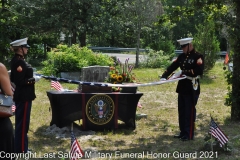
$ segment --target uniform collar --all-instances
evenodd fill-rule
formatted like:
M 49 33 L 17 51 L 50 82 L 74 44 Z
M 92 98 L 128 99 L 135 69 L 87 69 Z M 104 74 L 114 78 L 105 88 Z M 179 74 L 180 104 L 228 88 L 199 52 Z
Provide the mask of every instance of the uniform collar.
M 191 51 L 186 54 L 187 55 L 189 55 L 195 53 L 195 49 L 192 49 Z
M 15 56 L 17 56 L 24 59 L 24 56 L 17 53 L 15 53 Z

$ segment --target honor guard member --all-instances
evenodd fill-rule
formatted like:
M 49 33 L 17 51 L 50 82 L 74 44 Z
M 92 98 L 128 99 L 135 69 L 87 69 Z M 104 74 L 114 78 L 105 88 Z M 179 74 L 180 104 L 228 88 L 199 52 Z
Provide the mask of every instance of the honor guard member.
M 14 93 L 14 99 L 16 107 L 15 116 L 15 149 L 16 153 L 27 153 L 29 149 L 28 148 L 28 138 L 27 136 L 29 128 L 30 122 L 30 114 L 32 105 L 32 101 L 36 98 L 34 84 L 35 86 L 35 79 L 33 76 L 33 69 L 25 60 L 25 55 L 27 54 L 28 50 L 30 47 L 27 43 L 28 38 L 23 38 L 25 39 L 20 39 L 12 42 L 10 43 L 11 47 L 11 48 L 15 53 L 15 54 L 11 61 L 11 77 L 10 75 L 11 80 L 15 85 L 16 87 Z
M 178 138 L 183 141 L 192 140 L 194 137 L 194 133 L 196 114 L 196 109 L 195 107 L 197 103 L 200 92 L 199 76 L 203 74 L 204 66 L 204 59 L 203 55 L 197 52 L 194 48 L 192 42 L 193 38 L 183 38 L 185 39 L 176 40 L 180 43 L 183 53 L 178 56 L 162 75 L 160 80 L 166 80 L 174 71 L 180 67 L 181 70 L 174 74 L 177 75 L 187 75 L 187 79 L 179 80 L 176 90 L 178 94 L 178 111 L 179 125 L 180 133 L 174 136 L 174 138 Z

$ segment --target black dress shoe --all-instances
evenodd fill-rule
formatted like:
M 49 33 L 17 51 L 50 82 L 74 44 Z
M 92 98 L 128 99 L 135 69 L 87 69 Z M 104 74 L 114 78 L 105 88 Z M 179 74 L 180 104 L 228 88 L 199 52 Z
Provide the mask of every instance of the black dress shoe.
M 179 139 L 182 141 L 188 141 L 190 139 L 188 137 L 184 136 Z
M 28 147 L 27 153 L 33 153 L 32 149 L 29 149 Z
M 174 138 L 181 138 L 183 136 L 181 135 L 174 135 Z

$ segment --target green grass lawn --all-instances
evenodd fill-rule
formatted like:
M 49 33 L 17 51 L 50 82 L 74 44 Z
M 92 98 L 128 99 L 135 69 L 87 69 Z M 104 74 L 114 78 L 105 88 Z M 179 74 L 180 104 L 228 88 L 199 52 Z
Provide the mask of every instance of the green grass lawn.
M 213 69 L 206 75 L 201 78 L 201 94 L 197 106 L 197 117 L 195 135 L 195 139 L 192 141 L 183 142 L 173 138 L 178 131 L 177 95 L 175 91 L 177 82 L 145 87 L 139 87 L 137 91 L 144 93 L 140 100 L 143 107 L 138 109 L 136 113 L 142 113 L 147 114 L 147 118 L 138 119 L 136 122 L 136 129 L 132 130 L 121 128 L 115 131 L 91 132 L 94 135 L 88 135 L 89 132 L 82 132 L 77 138 L 83 150 L 91 149 L 103 154 L 101 159 L 109 159 L 109 157 L 105 158 L 106 153 L 118 155 L 114 159 L 121 159 L 121 157 L 128 156 L 124 159 L 150 159 L 155 157 L 157 159 L 189 159 L 188 154 L 197 154 L 197 159 L 209 159 L 210 151 L 204 152 L 205 139 L 209 128 L 210 116 L 212 116 L 219 126 L 229 138 L 229 142 L 232 152 L 214 151 L 211 159 L 240 159 L 240 122 L 230 122 L 230 116 L 231 108 L 224 105 L 225 99 L 227 92 L 227 84 L 224 78 L 223 63 L 217 63 Z M 49 80 L 41 79 L 36 85 L 36 92 L 37 98 L 33 101 L 33 105 L 31 115 L 31 123 L 29 133 L 29 146 L 39 156 L 43 156 L 47 154 L 45 159 L 52 159 L 46 157 L 52 155 L 49 153 L 55 154 L 65 152 L 69 152 L 70 148 L 70 134 L 64 138 L 58 138 L 54 135 L 46 135 L 44 134 L 50 123 L 51 119 L 51 115 L 50 104 L 46 92 L 51 89 Z M 162 75 L 163 69 L 134 69 L 139 82 L 149 82 L 158 80 L 158 75 Z M 78 86 L 74 84 L 61 83 L 66 88 L 75 90 Z M 135 153 L 134 158 L 129 158 L 130 153 Z M 14 116 L 11 119 L 14 124 Z M 145 153 L 142 158 L 141 153 Z

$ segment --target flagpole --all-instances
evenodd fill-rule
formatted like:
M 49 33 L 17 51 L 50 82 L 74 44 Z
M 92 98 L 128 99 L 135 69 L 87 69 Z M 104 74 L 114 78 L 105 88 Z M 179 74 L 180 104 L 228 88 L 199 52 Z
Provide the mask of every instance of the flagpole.
M 70 156 L 71 158 L 69 159 L 74 160 L 78 160 L 78 159 L 83 157 L 84 155 L 84 154 L 78 142 L 78 141 L 73 132 L 73 121 L 71 124 L 71 143 Z
M 213 147 L 212 134 L 210 134 L 211 136 L 210 142 L 211 146 L 211 150 L 213 153 Z M 212 117 L 210 113 L 210 119 L 211 117 L 210 122 L 211 124 Z
M 211 150 L 213 153 L 213 146 L 212 137 L 212 133 L 211 135 Z

